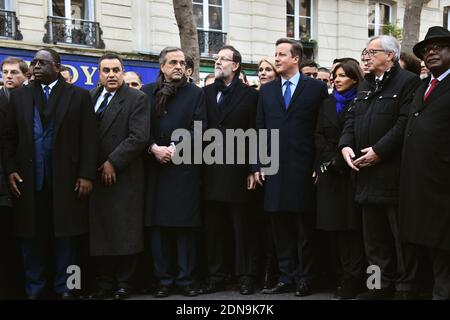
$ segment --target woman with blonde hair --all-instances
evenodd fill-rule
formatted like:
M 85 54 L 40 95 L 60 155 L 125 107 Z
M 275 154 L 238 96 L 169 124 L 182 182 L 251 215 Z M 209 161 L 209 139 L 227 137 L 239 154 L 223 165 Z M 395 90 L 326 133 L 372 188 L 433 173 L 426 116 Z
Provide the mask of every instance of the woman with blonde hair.
M 271 57 L 266 57 L 262 59 L 261 59 L 258 64 L 258 74 L 260 86 L 269 82 L 277 78 L 278 76 L 275 65 L 275 58 Z

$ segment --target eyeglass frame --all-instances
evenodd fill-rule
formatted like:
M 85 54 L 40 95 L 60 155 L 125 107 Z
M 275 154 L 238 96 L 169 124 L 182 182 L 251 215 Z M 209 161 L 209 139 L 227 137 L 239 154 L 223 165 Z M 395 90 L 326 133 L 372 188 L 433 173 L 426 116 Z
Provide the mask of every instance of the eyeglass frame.
M 222 57 L 217 55 L 215 55 L 214 54 L 213 59 L 215 63 L 225 61 L 231 62 L 235 62 L 234 60 L 226 57 Z
M 370 57 L 373 57 L 376 53 L 377 52 L 386 52 L 386 50 L 382 49 L 372 49 L 366 50 L 368 49 L 363 49 L 361 53 L 361 57 L 365 57 L 366 55 Z
M 421 49 L 423 57 L 424 56 L 429 53 L 430 50 L 432 50 L 436 53 L 442 51 L 444 48 L 449 47 L 450 47 L 450 44 L 443 42 L 433 42 L 429 44 L 424 46 Z
M 39 63 L 40 66 L 43 67 L 44 67 L 51 64 L 55 63 L 54 61 L 41 59 L 34 59 L 30 62 L 30 66 L 34 67 Z

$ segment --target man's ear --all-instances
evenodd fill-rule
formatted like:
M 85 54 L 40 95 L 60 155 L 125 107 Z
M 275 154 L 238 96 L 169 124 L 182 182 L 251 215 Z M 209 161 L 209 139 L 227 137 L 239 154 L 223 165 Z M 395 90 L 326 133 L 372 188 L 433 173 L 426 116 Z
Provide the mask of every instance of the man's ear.
M 240 64 L 235 62 L 234 61 L 235 67 L 234 66 L 232 70 L 234 73 L 237 69 L 238 71 L 238 69 L 240 66 Z

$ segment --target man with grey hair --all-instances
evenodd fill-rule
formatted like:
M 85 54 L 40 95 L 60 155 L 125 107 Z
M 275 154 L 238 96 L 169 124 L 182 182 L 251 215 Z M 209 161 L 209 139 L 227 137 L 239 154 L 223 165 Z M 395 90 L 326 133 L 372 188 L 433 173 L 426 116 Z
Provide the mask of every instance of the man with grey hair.
M 362 207 L 362 214 L 365 250 L 370 265 L 379 266 L 381 273 L 381 288 L 373 289 L 357 297 L 361 299 L 389 299 L 393 298 L 406 299 L 415 298 L 416 291 L 413 272 L 417 266 L 417 260 L 412 246 L 400 244 L 397 212 L 402 141 L 414 91 L 420 83 L 419 77 L 411 72 L 401 69 L 399 65 L 400 45 L 394 37 L 382 35 L 369 39 L 367 47 L 363 52 L 362 57 L 367 64 L 369 71 L 360 87 L 354 104 L 349 110 L 339 145 L 346 163 L 356 172 L 356 190 L 355 199 Z

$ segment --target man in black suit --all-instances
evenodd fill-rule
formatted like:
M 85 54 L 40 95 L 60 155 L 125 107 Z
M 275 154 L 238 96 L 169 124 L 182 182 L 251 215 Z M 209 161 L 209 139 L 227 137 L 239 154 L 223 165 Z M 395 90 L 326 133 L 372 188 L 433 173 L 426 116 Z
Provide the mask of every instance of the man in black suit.
M 429 29 L 424 40 L 416 44 L 413 49 L 416 56 L 424 61 L 427 68 L 431 71 L 431 75 L 424 80 L 415 93 L 415 97 L 412 103 L 404 141 L 400 185 L 400 191 L 399 222 L 402 241 L 415 244 L 420 248 L 424 248 L 432 265 L 434 276 L 433 298 L 450 300 L 450 146 L 450 129 L 449 125 L 450 113 L 450 32 L 442 27 L 436 26 Z
M 311 239 L 314 225 L 315 193 L 312 179 L 314 156 L 314 132 L 318 109 L 323 99 L 327 97 L 327 89 L 324 83 L 311 78 L 299 73 L 299 61 L 302 56 L 303 49 L 301 45 L 291 39 L 279 39 L 276 44 L 276 68 L 281 77 L 261 87 L 258 100 L 256 125 L 258 129 L 279 130 L 279 169 L 277 173 L 272 175 L 265 175 L 265 167 L 255 166 L 255 178 L 258 184 L 265 184 L 265 198 L 264 209 L 270 214 L 279 266 L 280 277 L 277 285 L 270 289 L 265 289 L 262 293 L 273 294 L 291 291 L 292 284 L 296 284 L 296 296 L 304 296 L 310 294 L 314 281 L 312 244 Z
M 67 84 L 59 74 L 60 62 L 59 54 L 51 49 L 40 49 L 30 64 L 34 67 L 35 81 L 32 85 L 14 90 L 11 95 L 7 116 L 3 158 L 10 188 L 14 196 L 14 228 L 17 235 L 21 237 L 26 279 L 26 293 L 30 299 L 38 299 L 44 296 L 48 282 L 52 283 L 54 292 L 62 299 L 72 298 L 67 282 L 67 267 L 74 264 L 75 252 L 75 237 L 88 231 L 88 203 L 86 199 L 92 189 L 92 182 L 95 178 L 96 142 L 96 125 L 89 94 L 86 90 Z M 47 274 L 50 268 L 54 269 L 55 276 L 51 280 Z
M 236 274 L 240 279 L 240 294 L 253 294 L 252 256 L 250 251 L 252 222 L 248 205 L 250 193 L 255 187 L 255 182 L 249 163 L 237 164 L 235 158 L 233 163 L 215 164 L 205 165 L 204 170 L 205 227 L 208 259 L 208 280 L 204 289 L 205 293 L 215 292 L 223 289 L 226 275 L 226 253 L 227 243 L 232 244 L 233 240 L 227 237 L 234 234 L 234 247 L 236 270 Z M 224 155 L 232 151 L 227 150 L 225 135 L 227 129 L 239 129 L 246 130 L 255 128 L 255 124 L 257 97 L 257 91 L 251 87 L 244 85 L 239 78 L 241 67 L 241 55 L 233 46 L 223 46 L 215 58 L 215 83 L 204 88 L 205 93 L 208 119 L 208 127 L 220 130 L 224 139 L 223 150 Z M 246 146 L 247 154 L 249 149 L 249 144 L 247 141 Z M 231 224 L 232 228 L 226 228 Z
M 90 93 L 94 104 L 99 134 L 98 176 L 94 184 L 95 188 L 91 198 L 90 211 L 90 255 L 96 257 L 97 279 L 97 291 L 92 294 L 92 299 L 101 299 L 113 296 L 116 299 L 126 299 L 129 295 L 132 288 L 132 282 L 138 259 L 138 254 L 143 251 L 144 171 L 142 154 L 148 143 L 150 130 L 150 111 L 148 98 L 143 92 L 127 86 L 124 81 L 123 61 L 120 56 L 112 53 L 107 53 L 99 59 L 99 76 L 101 85 Z
M 4 253 L 3 257 L 0 261 L 0 299 L 5 298 L 12 298 L 20 296 L 19 290 L 18 277 L 19 270 L 24 268 L 20 264 L 20 254 L 18 244 L 12 233 L 13 217 L 11 208 L 12 204 L 1 162 L 1 145 L 0 147 L 0 252 Z M 14 57 L 6 57 L 1 64 L 1 69 L 4 85 L 0 90 L 0 130 L 5 129 L 3 122 L 6 116 L 7 105 L 9 101 L 10 93 L 14 89 L 22 87 L 27 78 L 28 66 L 22 59 Z

